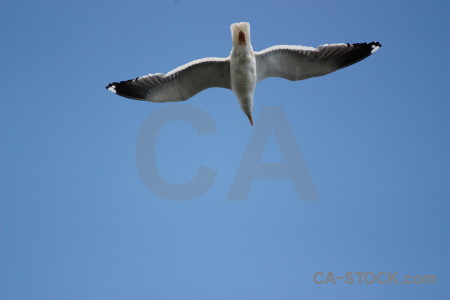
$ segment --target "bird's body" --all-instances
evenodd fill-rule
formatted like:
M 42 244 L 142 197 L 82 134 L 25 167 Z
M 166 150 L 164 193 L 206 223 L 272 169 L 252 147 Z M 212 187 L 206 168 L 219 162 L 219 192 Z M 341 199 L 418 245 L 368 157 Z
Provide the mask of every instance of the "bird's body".
M 298 46 L 274 46 L 259 52 L 254 52 L 251 44 L 249 23 L 244 22 L 231 24 L 232 40 L 232 48 L 229 58 L 207 58 L 196 60 L 175 69 L 166 74 L 159 73 L 151 74 L 133 79 L 109 84 L 106 88 L 111 91 L 125 97 L 133 99 L 155 102 L 185 101 L 202 90 L 212 87 L 221 87 L 233 90 L 243 111 L 248 117 L 252 125 L 253 97 L 257 82 L 269 77 L 279 77 L 294 81 L 325 75 L 355 63 L 369 56 L 382 46 L 379 42 L 351 44 L 325 44 L 317 48 Z
M 230 55 L 230 70 L 231 88 L 235 93 L 242 110 L 248 117 L 253 126 L 252 114 L 253 106 L 253 97 L 257 82 L 256 59 L 250 41 L 250 32 L 248 23 L 238 23 L 231 27 L 232 33 L 233 46 Z

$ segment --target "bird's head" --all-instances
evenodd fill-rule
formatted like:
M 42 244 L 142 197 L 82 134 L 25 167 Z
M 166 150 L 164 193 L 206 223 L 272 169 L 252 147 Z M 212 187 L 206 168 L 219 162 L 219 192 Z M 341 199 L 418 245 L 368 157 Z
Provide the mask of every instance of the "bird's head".
M 231 29 L 233 46 L 242 45 L 251 45 L 250 34 L 250 24 L 247 22 L 242 22 L 238 23 L 233 23 L 230 28 Z

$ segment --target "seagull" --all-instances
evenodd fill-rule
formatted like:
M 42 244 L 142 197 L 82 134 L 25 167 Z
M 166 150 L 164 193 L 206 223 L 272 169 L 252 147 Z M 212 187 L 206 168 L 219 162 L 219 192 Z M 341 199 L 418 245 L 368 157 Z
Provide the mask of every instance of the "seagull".
M 254 105 L 254 92 L 257 83 L 265 78 L 278 77 L 294 81 L 302 80 L 314 77 L 322 76 L 351 65 L 364 59 L 372 54 L 382 46 L 380 42 L 356 43 L 325 44 L 316 48 L 312 47 L 285 45 L 273 46 L 258 52 L 253 51 L 250 36 L 250 24 L 245 22 L 231 24 L 232 46 L 230 55 L 226 58 L 212 57 L 195 60 L 179 67 L 165 74 L 161 73 L 151 74 L 133 79 L 124 81 L 110 83 L 105 87 L 110 91 L 118 95 L 132 99 L 159 103 L 183 101 L 208 88 L 217 87 L 231 89 L 235 94 L 242 110 L 247 116 L 252 126 L 253 124 L 252 113 Z

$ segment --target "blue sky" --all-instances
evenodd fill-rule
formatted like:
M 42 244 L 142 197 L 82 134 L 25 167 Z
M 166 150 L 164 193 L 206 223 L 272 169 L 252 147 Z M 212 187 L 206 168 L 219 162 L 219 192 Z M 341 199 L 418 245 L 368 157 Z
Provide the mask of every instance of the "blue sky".
M 183 0 L 179 1 L 39 1 L 0 1 L 1 64 L 0 115 L 1 156 L 0 243 L 0 299 L 444 299 L 449 293 L 449 109 L 449 7 L 447 1 L 334 1 L 220 2 Z M 139 175 L 136 157 L 138 135 L 144 122 L 162 108 L 180 104 L 159 104 L 135 101 L 115 96 L 103 88 L 107 83 L 152 73 L 165 72 L 197 58 L 228 55 L 231 48 L 230 23 L 242 21 L 251 22 L 253 48 L 258 51 L 275 44 L 315 46 L 326 43 L 382 41 L 383 48 L 368 59 L 330 75 L 298 82 L 270 78 L 258 84 L 255 96 L 255 123 L 265 107 L 275 106 L 282 109 L 321 201 L 300 201 L 290 180 L 256 178 L 245 201 L 226 201 L 253 131 L 230 90 L 210 89 L 183 103 L 199 109 L 213 120 L 217 131 L 200 136 L 188 121 L 172 121 L 162 128 L 156 140 L 156 164 L 163 179 L 176 185 L 191 181 L 200 165 L 218 172 L 210 188 L 198 197 L 184 201 L 167 200 L 148 189 Z M 317 271 L 342 276 L 347 272 L 398 272 L 398 279 L 405 275 L 436 275 L 436 285 L 315 283 L 313 278 Z M 267 163 L 284 161 L 275 137 L 271 136 L 262 157 Z

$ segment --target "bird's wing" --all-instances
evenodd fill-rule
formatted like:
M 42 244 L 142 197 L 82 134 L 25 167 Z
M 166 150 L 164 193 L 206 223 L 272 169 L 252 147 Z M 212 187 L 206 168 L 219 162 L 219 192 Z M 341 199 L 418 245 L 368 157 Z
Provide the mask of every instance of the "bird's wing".
M 340 69 L 351 65 L 369 56 L 381 47 L 380 42 L 372 42 L 370 43 L 342 44 L 328 44 L 322 45 L 316 48 L 299 46 L 273 46 L 259 52 L 255 52 L 256 60 L 257 80 L 259 81 L 269 77 L 279 77 L 294 81 L 325 75 Z
M 161 73 L 148 75 L 125 81 L 111 83 L 105 88 L 121 96 L 137 100 L 141 100 L 153 102 L 161 102 L 184 101 L 203 90 L 212 87 L 219 87 L 231 89 L 230 78 L 230 64 L 228 58 L 205 58 L 190 62 L 173 70 L 166 74 Z

